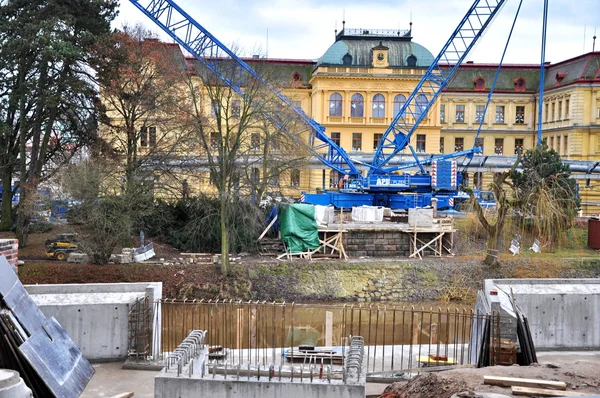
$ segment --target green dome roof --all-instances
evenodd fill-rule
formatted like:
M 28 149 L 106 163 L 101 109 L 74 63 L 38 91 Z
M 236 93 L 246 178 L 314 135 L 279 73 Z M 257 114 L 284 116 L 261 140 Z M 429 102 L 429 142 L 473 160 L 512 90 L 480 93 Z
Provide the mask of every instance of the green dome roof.
M 420 44 L 407 40 L 383 40 L 379 39 L 364 39 L 360 40 L 352 39 L 342 39 L 335 42 L 317 62 L 317 66 L 340 66 L 363 67 L 371 66 L 372 62 L 372 48 L 382 45 L 389 48 L 388 58 L 389 64 L 392 68 L 409 66 L 408 59 L 411 55 L 416 57 L 416 67 L 429 67 L 434 59 L 432 53 Z

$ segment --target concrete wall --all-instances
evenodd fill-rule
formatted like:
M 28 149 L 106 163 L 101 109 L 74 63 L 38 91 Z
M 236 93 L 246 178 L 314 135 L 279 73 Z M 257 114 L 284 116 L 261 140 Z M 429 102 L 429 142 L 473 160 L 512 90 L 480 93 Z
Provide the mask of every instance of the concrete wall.
M 46 317 L 54 316 L 72 339 L 79 347 L 86 358 L 91 361 L 107 361 L 125 359 L 128 354 L 128 317 L 131 304 L 138 298 L 148 297 L 151 303 L 162 298 L 162 282 L 149 283 L 86 284 L 76 285 L 28 285 L 24 286 Z M 158 353 L 160 346 L 160 333 L 155 334 L 153 352 Z M 151 318 L 154 322 L 154 330 L 160 330 L 160 313 L 156 317 L 151 314 Z
M 309 398 L 365 398 L 365 385 L 328 384 L 325 382 L 303 383 L 256 381 L 210 379 L 211 375 L 203 379 L 195 377 L 170 377 L 161 373 L 155 378 L 155 398 L 168 398 L 172 397 L 185 398 L 208 397 L 214 398 L 249 397 L 274 398 L 286 397 Z
M 510 294 L 512 288 L 518 306 L 522 309 L 528 318 L 532 335 L 536 349 L 569 350 L 600 350 L 600 279 L 506 279 L 504 280 L 485 280 L 486 294 L 489 299 L 489 290 L 494 288 Z M 502 306 L 512 312 L 509 308 L 510 303 L 501 303 Z M 491 297 L 500 297 L 500 301 L 504 295 Z

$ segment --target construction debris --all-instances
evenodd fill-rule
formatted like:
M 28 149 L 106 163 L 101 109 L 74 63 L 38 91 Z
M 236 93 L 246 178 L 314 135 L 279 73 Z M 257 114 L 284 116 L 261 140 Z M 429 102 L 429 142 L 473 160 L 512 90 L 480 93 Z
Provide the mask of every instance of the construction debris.
M 63 398 L 78 397 L 94 374 L 93 368 L 54 317 L 47 319 L 33 301 L 18 279 L 11 266 L 2 255 L 0 261 L 0 367 L 17 371 L 36 397 L 59 397 Z
M 506 377 L 488 376 L 484 376 L 484 384 L 490 385 L 494 385 L 506 387 L 518 386 L 520 387 L 543 388 L 548 388 L 558 390 L 566 390 L 566 383 L 562 382 L 550 381 L 535 379 L 513 378 Z

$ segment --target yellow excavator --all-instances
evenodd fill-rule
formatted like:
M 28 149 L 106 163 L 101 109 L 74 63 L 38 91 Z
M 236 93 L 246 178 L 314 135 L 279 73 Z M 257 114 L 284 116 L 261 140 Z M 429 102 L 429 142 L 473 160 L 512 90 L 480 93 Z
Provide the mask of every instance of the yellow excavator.
M 77 234 L 73 233 L 65 233 L 57 235 L 56 239 L 50 239 L 46 240 L 45 244 L 46 256 L 49 258 L 53 258 L 62 261 L 66 260 L 69 254 L 73 252 L 81 252 L 77 238 Z

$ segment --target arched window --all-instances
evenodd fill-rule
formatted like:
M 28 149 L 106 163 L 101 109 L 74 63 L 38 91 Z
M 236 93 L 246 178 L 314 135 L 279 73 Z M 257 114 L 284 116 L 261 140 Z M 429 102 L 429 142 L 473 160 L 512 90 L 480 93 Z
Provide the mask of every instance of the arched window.
M 329 116 L 342 116 L 343 101 L 342 98 L 341 94 L 337 93 L 333 93 L 330 97 L 329 104 Z
M 416 101 L 414 113 L 415 119 L 417 119 L 425 110 L 426 106 L 429 102 L 426 95 L 422 94 L 421 94 L 416 97 Z
M 363 117 L 364 115 L 364 98 L 361 94 L 357 93 L 356 93 L 352 95 L 351 100 L 351 116 L 354 117 Z
M 394 116 L 398 114 L 400 111 L 402 107 L 406 102 L 406 98 L 403 94 L 399 94 L 395 96 L 393 105 L 394 107 Z
M 350 66 L 352 63 L 352 56 L 348 53 L 344 55 L 342 59 L 343 65 Z
M 377 118 L 384 118 L 385 116 L 385 97 L 381 94 L 377 94 L 373 96 L 372 107 L 372 117 Z
M 524 78 L 518 78 L 514 80 L 515 90 L 518 91 L 525 91 L 526 89 L 526 82 Z
M 407 59 L 407 66 L 410 67 L 416 67 L 417 65 L 417 57 L 413 54 L 411 54 Z

